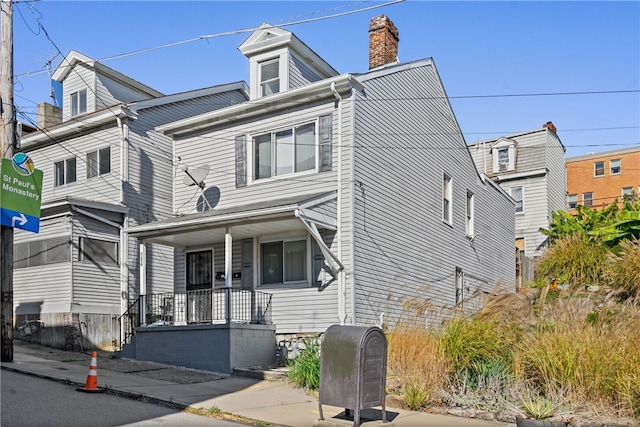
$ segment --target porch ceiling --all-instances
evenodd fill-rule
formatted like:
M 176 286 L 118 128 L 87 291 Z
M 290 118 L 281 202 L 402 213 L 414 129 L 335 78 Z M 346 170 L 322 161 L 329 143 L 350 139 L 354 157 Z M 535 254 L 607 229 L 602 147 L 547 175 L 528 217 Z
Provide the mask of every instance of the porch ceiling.
M 143 241 L 181 248 L 188 247 L 209 245 L 213 243 L 224 242 L 226 229 L 230 227 L 232 239 L 236 240 L 273 234 L 285 235 L 290 232 L 307 231 L 305 223 L 296 215 L 296 211 L 330 200 L 335 200 L 335 193 L 312 194 L 276 200 L 240 207 L 217 209 L 207 212 L 181 216 L 129 228 L 125 230 L 128 234 Z M 324 224 L 334 222 L 336 218 L 316 217 L 316 221 L 320 220 Z
M 204 246 L 225 241 L 226 226 L 213 224 L 205 224 L 191 230 L 176 231 L 171 234 L 165 234 L 148 237 L 143 239 L 147 242 L 182 248 L 196 246 Z M 240 240 L 252 237 L 270 234 L 283 234 L 291 231 L 306 230 L 300 219 L 294 217 L 292 212 L 289 218 L 269 219 L 262 222 L 250 223 L 243 223 L 227 224 L 231 229 L 231 235 L 234 240 Z

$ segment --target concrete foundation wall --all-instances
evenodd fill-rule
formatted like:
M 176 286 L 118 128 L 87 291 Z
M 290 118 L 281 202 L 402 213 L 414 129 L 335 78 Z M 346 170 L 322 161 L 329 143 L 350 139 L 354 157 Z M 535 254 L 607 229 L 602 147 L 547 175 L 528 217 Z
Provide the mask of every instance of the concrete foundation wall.
M 104 314 L 70 313 L 42 313 L 40 314 L 21 314 L 15 315 L 15 323 L 14 338 L 30 342 L 70 351 L 77 351 L 92 350 L 97 348 L 106 349 L 112 349 L 114 340 L 119 341 L 119 327 L 116 315 Z
M 229 374 L 236 368 L 273 365 L 276 360 L 276 341 L 274 325 L 241 324 L 215 325 L 159 326 L 139 327 L 131 343 L 121 356 L 143 360 Z

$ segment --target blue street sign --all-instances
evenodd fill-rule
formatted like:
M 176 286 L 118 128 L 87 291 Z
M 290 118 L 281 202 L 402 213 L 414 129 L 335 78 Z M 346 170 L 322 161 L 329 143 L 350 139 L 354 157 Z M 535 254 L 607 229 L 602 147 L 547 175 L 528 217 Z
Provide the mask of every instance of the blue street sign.
M 39 231 L 40 218 L 28 215 L 23 213 L 14 211 L 4 208 L 0 208 L 0 223 L 3 225 L 15 228 L 19 228 L 36 233 L 40 232 Z

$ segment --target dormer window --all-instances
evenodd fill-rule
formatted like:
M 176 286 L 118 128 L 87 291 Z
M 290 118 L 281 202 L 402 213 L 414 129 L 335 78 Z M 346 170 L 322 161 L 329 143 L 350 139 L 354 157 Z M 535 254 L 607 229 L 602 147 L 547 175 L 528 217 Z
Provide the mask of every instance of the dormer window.
M 260 79 L 261 95 L 262 97 L 281 92 L 280 91 L 280 82 L 279 63 L 279 59 L 278 58 L 267 61 L 260 62 Z
M 85 88 L 81 90 L 73 93 L 70 95 L 71 117 L 76 116 L 87 112 L 87 93 Z
M 507 171 L 509 167 L 509 149 L 507 148 L 500 148 L 497 153 L 498 159 L 498 170 L 501 171 Z
M 515 170 L 516 145 L 514 141 L 506 139 L 501 139 L 492 147 L 493 165 L 493 173 L 501 173 Z

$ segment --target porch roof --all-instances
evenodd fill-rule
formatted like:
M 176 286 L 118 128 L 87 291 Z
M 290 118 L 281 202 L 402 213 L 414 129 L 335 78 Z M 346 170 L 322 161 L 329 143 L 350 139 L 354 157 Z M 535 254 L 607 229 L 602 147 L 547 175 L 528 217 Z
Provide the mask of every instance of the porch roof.
M 309 194 L 224 208 L 218 208 L 205 212 L 183 215 L 128 228 L 124 232 L 147 242 L 182 248 L 190 246 L 199 246 L 224 241 L 226 228 L 230 226 L 233 239 L 243 239 L 261 235 L 283 233 L 308 229 L 306 223 L 311 222 L 323 228 L 336 229 L 336 218 L 313 211 L 313 207 L 335 200 L 337 195 L 335 191 L 326 193 Z

